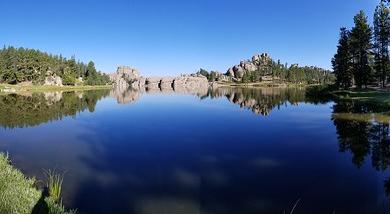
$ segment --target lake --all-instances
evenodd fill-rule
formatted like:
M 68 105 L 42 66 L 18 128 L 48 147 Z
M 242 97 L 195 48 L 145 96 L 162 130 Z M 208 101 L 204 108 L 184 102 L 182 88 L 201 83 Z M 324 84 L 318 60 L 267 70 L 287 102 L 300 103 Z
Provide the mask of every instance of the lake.
M 52 169 L 65 174 L 63 200 L 66 207 L 77 209 L 79 213 L 190 214 L 233 214 L 288 213 L 297 201 L 296 213 L 390 213 L 390 174 L 388 169 L 390 162 L 389 109 L 359 102 L 338 102 L 307 97 L 305 88 L 219 88 L 214 90 L 205 90 L 175 92 L 119 90 L 106 91 L 62 92 L 0 96 L 0 151 L 9 153 L 12 163 L 25 174 L 43 181 L 45 169 Z

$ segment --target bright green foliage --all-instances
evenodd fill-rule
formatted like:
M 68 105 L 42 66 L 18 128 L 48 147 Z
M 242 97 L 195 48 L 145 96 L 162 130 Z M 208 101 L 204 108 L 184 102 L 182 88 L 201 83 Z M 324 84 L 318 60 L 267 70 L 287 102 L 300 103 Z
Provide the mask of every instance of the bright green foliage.
M 334 71 L 336 78 L 336 85 L 339 87 L 345 88 L 346 89 L 351 87 L 352 85 L 353 74 L 352 71 L 352 57 L 350 51 L 349 41 L 350 37 L 350 32 L 345 28 L 341 28 L 340 31 L 340 36 L 339 43 L 337 48 L 337 52 L 332 60 L 332 63 Z
M 384 88 L 387 82 L 387 78 L 389 74 L 389 54 L 390 32 L 390 10 L 382 0 L 379 5 L 376 7 L 374 15 L 374 41 L 375 63 L 376 76 L 381 83 Z
M 354 18 L 354 22 L 355 24 L 351 31 L 350 40 L 350 48 L 352 56 L 352 67 L 354 75 L 354 79 L 357 87 L 360 88 L 363 86 L 367 86 L 372 80 L 372 71 L 370 63 L 372 43 L 371 45 L 372 31 L 368 23 L 367 18 L 364 11 L 360 11 Z
M 206 70 L 202 68 L 201 68 L 198 73 L 199 74 L 204 76 L 211 82 L 216 81 L 217 79 L 217 72 L 213 71 L 209 72 Z
M 47 186 L 49 190 L 49 194 L 54 201 L 56 202 L 60 202 L 62 189 L 63 180 L 63 176 L 62 174 L 58 174 L 54 169 L 54 171 L 50 170 L 46 170 L 45 173 L 47 181 Z
M 45 199 L 45 201 L 47 204 L 49 209 L 49 213 L 47 214 L 76 214 L 77 212 L 73 210 L 67 211 L 65 209 L 61 202 L 59 202 L 55 201 L 52 197 L 49 197 Z
M 108 76 L 96 71 L 92 62 L 88 63 L 92 64 L 94 71 L 88 70 L 89 66 L 88 66 L 81 62 L 76 62 L 74 57 L 68 60 L 60 55 L 52 55 L 38 50 L 21 48 L 5 47 L 0 50 L 0 83 L 6 83 L 15 84 L 23 82 L 30 81 L 36 84 L 43 84 L 47 75 L 56 75 L 62 78 L 64 85 L 75 85 L 76 79 L 80 77 L 89 79 L 84 84 L 91 85 L 103 85 L 110 82 Z
M 100 72 L 97 72 L 94 64 L 91 60 L 87 65 L 86 69 L 85 80 L 85 84 L 90 85 L 104 85 L 110 82 L 109 76 Z
M 38 190 L 33 187 L 36 180 L 26 178 L 20 171 L 15 169 L 10 165 L 8 157 L 4 154 L 0 154 L 0 213 L 15 214 L 30 214 L 37 201 L 40 199 L 41 194 Z

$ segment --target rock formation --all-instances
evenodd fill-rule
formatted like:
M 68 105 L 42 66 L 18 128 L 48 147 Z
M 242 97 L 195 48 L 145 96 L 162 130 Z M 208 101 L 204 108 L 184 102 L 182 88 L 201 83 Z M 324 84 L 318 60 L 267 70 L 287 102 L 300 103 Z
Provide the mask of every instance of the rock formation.
M 234 66 L 228 69 L 225 75 L 230 78 L 234 81 L 238 81 L 242 79 L 245 73 L 250 72 L 261 71 L 265 71 L 271 66 L 273 62 L 272 58 L 266 53 L 264 53 L 260 55 L 254 55 L 251 60 L 245 60 L 240 62 L 240 64 Z
M 45 78 L 44 85 L 51 86 L 63 86 L 61 77 L 58 76 L 50 71 L 48 71 L 46 76 Z
M 128 88 L 138 80 L 140 79 L 139 73 L 137 70 L 127 66 L 119 66 L 116 72 L 111 74 L 110 76 L 110 80 L 113 82 L 115 87 L 120 88 Z
M 122 91 L 129 88 L 135 89 L 141 91 L 172 91 L 188 91 L 195 90 L 202 88 L 208 89 L 209 85 L 207 78 L 201 75 L 195 75 L 197 74 L 189 75 L 184 75 L 177 77 L 141 77 L 138 72 L 138 71 L 127 66 L 120 66 L 115 73 L 111 74 L 110 77 L 111 81 L 114 83 L 114 87 Z

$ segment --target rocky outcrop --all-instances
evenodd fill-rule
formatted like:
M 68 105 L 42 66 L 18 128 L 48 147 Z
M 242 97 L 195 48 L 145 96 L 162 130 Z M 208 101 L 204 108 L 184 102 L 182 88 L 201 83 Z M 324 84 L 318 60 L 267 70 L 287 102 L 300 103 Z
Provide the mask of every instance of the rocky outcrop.
M 209 83 L 207 78 L 201 75 L 192 76 L 183 76 L 175 78 L 173 82 L 173 89 L 185 87 L 188 88 L 207 88 L 209 87 Z
M 111 74 L 110 76 L 110 80 L 113 82 L 115 87 L 122 88 L 127 88 L 131 86 L 140 79 L 139 72 L 135 69 L 132 68 L 128 66 L 119 66 L 116 72 Z
M 250 72 L 263 71 L 267 71 L 270 66 L 272 66 L 273 61 L 272 58 L 266 53 L 264 53 L 260 55 L 254 55 L 251 60 L 245 60 L 240 62 L 240 64 L 234 66 L 228 69 L 225 75 L 231 78 L 231 80 L 237 81 L 241 80 L 246 73 Z
M 175 78 L 173 77 L 166 77 L 162 78 L 160 82 L 160 86 L 161 90 L 167 90 L 165 91 L 173 89 L 173 85 Z
M 47 75 L 45 78 L 44 85 L 49 86 L 63 86 L 61 77 L 58 76 L 50 71 L 49 72 L 48 70 Z
M 162 78 L 160 77 L 147 77 L 145 81 L 145 87 L 149 89 L 159 89 L 160 87 L 161 82 Z
M 137 70 L 127 66 L 120 66 L 116 72 L 110 75 L 110 80 L 114 83 L 114 87 L 121 91 L 130 88 L 140 91 L 145 91 L 151 92 L 156 91 L 163 91 L 167 92 L 172 91 L 185 91 L 196 90 L 200 88 L 205 88 L 206 90 L 209 88 L 209 84 L 208 80 L 205 76 L 196 74 L 190 75 L 184 75 L 177 77 L 147 77 L 145 78 L 140 76 Z M 227 77 L 221 74 L 221 78 L 222 76 Z

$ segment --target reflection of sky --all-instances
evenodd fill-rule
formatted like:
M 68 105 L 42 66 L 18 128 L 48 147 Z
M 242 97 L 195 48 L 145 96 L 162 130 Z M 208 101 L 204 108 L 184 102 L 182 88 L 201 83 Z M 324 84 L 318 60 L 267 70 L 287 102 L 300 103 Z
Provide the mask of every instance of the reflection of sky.
M 94 213 L 126 213 L 131 212 L 139 214 L 164 213 L 280 213 L 299 197 L 303 200 L 299 209 L 299 213 L 332 213 L 333 209 L 338 213 L 378 209 L 377 203 L 383 204 L 383 189 L 382 176 L 373 170 L 368 163 L 358 170 L 352 163 L 350 155 L 338 152 L 338 144 L 335 129 L 331 120 L 331 104 L 327 104 L 315 106 L 310 104 L 289 105 L 273 110 L 268 117 L 256 115 L 224 99 L 201 99 L 188 95 L 143 95 L 137 102 L 119 106 L 115 99 L 109 98 L 99 101 L 93 113 L 86 111 L 76 116 L 30 128 L 6 130 L 0 129 L 0 148 L 4 151 L 8 151 L 15 165 L 30 175 L 42 176 L 42 169 L 56 168 L 67 171 L 65 182 L 65 203 L 82 211 Z

